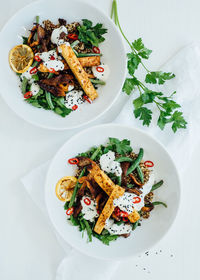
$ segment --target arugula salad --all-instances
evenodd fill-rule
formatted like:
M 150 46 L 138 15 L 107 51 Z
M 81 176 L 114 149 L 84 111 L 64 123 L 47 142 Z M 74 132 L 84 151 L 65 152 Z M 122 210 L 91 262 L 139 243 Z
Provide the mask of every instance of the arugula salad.
M 163 179 L 155 183 L 154 164 L 150 159 L 143 160 L 144 151 L 142 147 L 137 151 L 133 150 L 128 139 L 120 140 L 116 138 L 109 138 L 107 144 L 92 148 L 88 151 L 77 155 L 73 158 L 68 159 L 68 164 L 75 165 L 76 167 L 75 175 L 66 176 L 60 179 L 56 185 L 55 193 L 58 199 L 63 202 L 67 222 L 77 227 L 82 234 L 87 233 L 89 242 L 92 242 L 93 237 L 98 239 L 108 246 L 111 241 L 121 237 L 127 238 L 141 223 L 142 219 L 149 218 L 151 211 L 158 205 L 167 206 L 164 202 L 158 201 L 154 201 L 154 191 L 163 186 Z
M 24 43 L 14 47 L 9 54 L 9 62 L 11 67 L 19 77 L 21 82 L 21 91 L 25 102 L 35 107 L 50 110 L 63 117 L 78 109 L 84 102 L 91 104 L 98 96 L 97 87 L 105 84 L 109 74 L 109 67 L 101 62 L 101 52 L 99 46 L 105 39 L 103 35 L 108 32 L 100 22 L 95 25 L 88 19 L 84 19 L 80 22 L 67 23 L 66 19 L 58 19 L 58 23 L 54 23 L 47 19 L 41 23 L 38 15 L 28 37 L 22 37 Z

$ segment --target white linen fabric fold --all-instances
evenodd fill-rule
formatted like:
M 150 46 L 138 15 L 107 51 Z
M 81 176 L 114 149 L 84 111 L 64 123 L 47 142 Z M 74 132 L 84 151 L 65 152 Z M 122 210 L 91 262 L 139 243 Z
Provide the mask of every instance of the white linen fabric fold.
M 171 93 L 173 90 L 177 90 L 175 97 L 176 101 L 181 104 L 184 115 L 189 125 L 186 130 L 183 129 L 174 134 L 168 126 L 163 132 L 156 126 L 156 117 L 153 117 L 152 124 L 149 128 L 143 127 L 139 121 L 134 119 L 133 112 L 132 95 L 115 121 L 115 122 L 132 126 L 138 127 L 145 130 L 163 144 L 174 159 L 180 172 L 184 172 L 189 164 L 193 153 L 200 141 L 200 132 L 199 134 L 200 121 L 200 44 L 193 44 L 186 47 L 176 54 L 163 68 L 166 71 L 175 72 L 176 78 L 166 83 L 161 89 L 167 93 Z M 67 255 L 60 264 L 57 271 L 56 280 L 63 280 L 92 279 L 94 274 L 96 280 L 103 279 L 107 280 L 110 279 L 117 267 L 119 262 L 110 262 L 99 260 L 83 255 L 70 247 L 57 233 L 55 233 L 60 243 Z M 32 171 L 22 179 L 23 185 L 33 200 L 44 214 L 49 222 L 44 201 L 44 182 L 49 163 L 48 162 Z M 79 262 L 79 266 L 75 265 Z

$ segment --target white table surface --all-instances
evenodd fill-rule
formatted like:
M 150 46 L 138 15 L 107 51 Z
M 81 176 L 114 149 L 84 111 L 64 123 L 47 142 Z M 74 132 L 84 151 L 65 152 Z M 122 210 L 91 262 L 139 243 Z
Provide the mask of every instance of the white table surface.
M 54 279 L 57 266 L 64 255 L 63 251 L 38 208 L 33 203 L 20 182 L 20 178 L 33 168 L 51 158 L 57 150 L 75 131 L 54 132 L 35 127 L 18 118 L 7 106 L 0 97 L 0 168 L 1 172 L 0 197 L 0 218 L 1 222 L 0 237 L 0 280 L 33 280 L 37 279 L 48 280 Z M 138 257 L 120 265 L 113 277 L 116 280 L 132 278 L 153 280 L 160 279 L 166 280 L 171 279 L 200 279 L 199 253 L 200 245 L 199 239 L 200 233 L 199 223 L 200 219 L 199 203 L 200 187 L 197 178 L 200 152 L 198 149 L 193 157 L 193 165 L 188 166 L 188 174 L 185 178 L 189 188 L 183 190 L 182 205 L 183 210 L 177 219 L 183 221 L 174 225 L 167 237 L 151 251 L 149 257 Z M 151 68 L 157 69 L 182 47 L 200 37 L 199 29 L 200 25 L 200 0 L 169 0 L 165 1 L 155 0 L 119 0 L 119 12 L 121 23 L 128 37 L 133 40 L 141 36 L 148 47 L 152 48 L 154 51 L 148 64 Z M 5 1 L 1 0 L 0 19 L 0 27 L 19 9 L 32 1 L 28 0 Z M 112 121 L 118 113 L 126 98 L 123 93 L 111 110 L 94 124 Z M 96 3 L 96 6 L 108 13 L 110 12 L 110 0 L 86 0 L 84 1 Z

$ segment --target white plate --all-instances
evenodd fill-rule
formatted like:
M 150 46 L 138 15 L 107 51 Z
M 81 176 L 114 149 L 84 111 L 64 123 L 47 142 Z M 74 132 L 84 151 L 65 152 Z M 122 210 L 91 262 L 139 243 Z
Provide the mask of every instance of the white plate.
M 68 140 L 57 153 L 52 161 L 47 174 L 45 190 L 45 198 L 48 211 L 51 220 L 55 228 L 65 241 L 77 249 L 86 254 L 94 257 L 106 259 L 122 259 L 136 255 L 148 249 L 157 243 L 167 232 L 171 226 L 176 216 L 179 205 L 180 197 L 180 182 L 176 168 L 170 156 L 161 144 L 144 132 L 137 129 L 119 125 L 111 124 L 92 127 L 85 130 Z M 153 161 L 155 165 L 154 169 L 157 181 L 163 179 L 165 184 L 155 192 L 156 196 L 156 200 L 160 200 L 167 203 L 168 208 L 161 206 L 156 206 L 149 219 L 142 221 L 142 226 L 137 228 L 128 239 L 120 238 L 115 241 L 111 242 L 109 246 L 103 244 L 94 237 L 92 243 L 87 243 L 87 233 L 83 239 L 77 228 L 71 225 L 67 222 L 65 213 L 62 202 L 58 200 L 55 194 L 55 186 L 57 182 L 61 177 L 66 176 L 73 175 L 75 171 L 75 167 L 67 163 L 67 160 L 77 155 L 78 153 L 86 151 L 93 146 L 106 143 L 109 137 L 115 137 L 120 139 L 129 138 L 134 151 L 138 151 L 141 146 L 144 150 L 144 159 Z
M 118 96 L 122 87 L 125 78 L 126 68 L 126 58 L 125 51 L 121 36 L 113 22 L 103 13 L 91 5 L 73 0 L 63 0 L 51 1 L 45 0 L 32 3 L 19 11 L 15 16 L 11 18 L 1 31 L 0 37 L 1 45 L 0 43 L 1 63 L 0 71 L 1 81 L 1 92 L 2 96 L 6 102 L 15 113 L 25 120 L 37 126 L 50 129 L 60 130 L 76 128 L 93 121 L 109 109 Z M 99 22 L 103 24 L 109 30 L 105 36 L 106 40 L 100 45 L 101 52 L 103 53 L 102 62 L 109 65 L 111 72 L 107 82 L 105 86 L 101 86 L 98 91 L 99 97 L 92 105 L 84 103 L 78 110 L 63 118 L 50 111 L 46 111 L 42 109 L 35 108 L 24 101 L 19 86 L 19 80 L 15 73 L 10 68 L 8 61 L 8 55 L 11 48 L 22 43 L 21 36 L 25 34 L 31 28 L 37 14 L 40 16 L 40 21 L 47 19 L 57 22 L 58 18 L 62 18 L 66 19 L 68 23 L 75 21 L 80 21 L 85 18 L 90 19 L 95 24 Z

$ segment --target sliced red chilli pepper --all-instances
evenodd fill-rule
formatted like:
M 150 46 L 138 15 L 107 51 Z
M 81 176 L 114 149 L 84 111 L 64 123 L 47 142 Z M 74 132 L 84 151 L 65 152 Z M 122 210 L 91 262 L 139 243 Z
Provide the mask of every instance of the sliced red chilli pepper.
M 134 204 L 139 203 L 141 202 L 141 198 L 139 197 L 134 197 L 133 199 L 133 203 L 136 203 Z
M 51 73 L 55 73 L 55 69 L 53 68 L 49 68 L 49 72 Z
M 55 57 L 52 55 L 51 54 L 50 60 L 55 60 Z
M 91 102 L 87 95 L 84 95 L 83 97 L 87 102 L 91 104 Z
M 128 213 L 124 211 L 120 211 L 120 216 L 123 217 L 128 217 L 129 214 Z
M 100 49 L 98 47 L 94 46 L 92 49 L 94 53 L 100 54 Z
M 119 208 L 120 207 L 116 207 L 114 211 L 114 213 L 116 216 L 120 216 L 120 212 L 121 212 Z
M 154 163 L 153 162 L 148 160 L 149 161 L 145 161 L 144 164 L 146 167 L 153 167 L 154 165 Z
M 66 214 L 69 216 L 71 216 L 73 213 L 74 212 L 74 208 L 72 207 L 68 209 L 67 208 Z
M 91 204 L 91 200 L 88 198 L 86 198 L 83 200 L 85 204 L 89 206 Z
M 79 163 L 79 160 L 76 158 L 70 158 L 68 161 L 69 164 L 74 164 L 75 165 Z
M 74 111 L 79 107 L 76 105 L 75 104 L 72 108 L 73 111 L 74 109 Z
M 27 99 L 33 96 L 33 95 L 31 91 L 29 91 L 24 94 L 24 98 Z
M 68 34 L 67 37 L 69 39 L 73 40 L 77 40 L 78 39 L 78 35 L 74 33 L 70 33 L 72 34 Z
M 129 221 L 127 217 L 123 217 L 122 219 L 124 222 L 128 222 Z
M 100 66 L 97 66 L 96 69 L 98 72 L 103 73 L 104 72 L 104 68 Z
M 30 74 L 36 74 L 37 72 L 38 71 L 36 66 L 34 67 L 30 70 Z
M 42 59 L 38 56 L 40 55 L 35 55 L 34 59 L 38 62 L 42 61 L 40 60 Z

